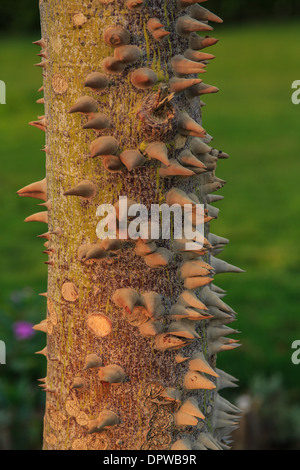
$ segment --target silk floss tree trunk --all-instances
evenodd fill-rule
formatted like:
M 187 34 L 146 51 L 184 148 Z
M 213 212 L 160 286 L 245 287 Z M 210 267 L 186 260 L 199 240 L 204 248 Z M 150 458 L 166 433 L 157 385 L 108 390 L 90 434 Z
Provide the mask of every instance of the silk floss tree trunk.
M 103 450 L 185 450 L 228 449 L 231 432 L 238 426 L 239 410 L 219 395 L 221 388 L 235 386 L 236 378 L 216 368 L 216 353 L 238 347 L 238 341 L 227 338 L 237 331 L 227 326 L 235 320 L 235 312 L 222 299 L 226 293 L 213 283 L 215 274 L 240 270 L 217 258 L 229 240 L 210 233 L 211 222 L 218 216 L 218 209 L 211 204 L 223 199 L 214 193 L 226 183 L 215 176 L 217 161 L 229 156 L 211 146 L 212 138 L 201 125 L 202 96 L 219 90 L 203 82 L 202 75 L 213 56 L 205 50 L 218 40 L 205 34 L 213 29 L 209 22 L 222 23 L 221 19 L 193 0 L 40 0 L 42 39 L 36 43 L 40 46 L 44 85 L 40 90 L 45 96 L 37 101 L 45 106 L 45 114 L 31 124 L 46 132 L 46 178 L 23 188 L 18 194 L 42 200 L 46 210 L 29 217 L 26 221 L 45 222 L 49 229 L 39 237 L 44 238 L 48 262 L 47 318 L 34 328 L 47 334 L 47 347 L 39 352 L 47 357 L 47 376 L 40 384 L 47 394 L 44 428 L 44 449 Z M 192 208 L 192 222 L 195 227 L 195 209 L 203 204 L 204 244 L 186 239 L 157 239 L 143 236 L 137 227 L 135 239 L 126 238 L 128 224 L 133 221 L 130 212 L 122 213 L 123 196 L 127 198 L 128 210 L 140 203 L 150 211 L 153 204 Z M 99 221 L 112 206 L 116 215 L 116 238 L 99 239 Z

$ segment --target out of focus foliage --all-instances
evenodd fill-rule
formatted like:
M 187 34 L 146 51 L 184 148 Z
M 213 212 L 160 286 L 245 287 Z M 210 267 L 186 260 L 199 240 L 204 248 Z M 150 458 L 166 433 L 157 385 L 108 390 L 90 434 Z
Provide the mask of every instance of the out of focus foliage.
M 299 0 L 285 0 L 284 2 L 280 0 L 210 0 L 208 2 L 202 5 L 215 13 L 220 15 L 226 22 L 250 21 L 257 20 L 282 19 L 290 17 L 300 16 L 300 4 Z
M 267 20 L 272 18 L 279 19 L 300 16 L 300 4 L 299 0 L 265 0 L 210 0 L 203 6 L 219 14 L 227 22 L 249 21 L 258 20 Z M 38 0 L 34 2 L 31 0 L 16 0 L 13 2 L 6 2 L 2 1 L 0 5 L 0 31 L 5 33 L 10 30 L 16 33 L 30 33 L 39 31 L 39 15 Z
M 239 429 L 234 433 L 234 450 L 299 450 L 300 446 L 300 408 L 297 393 L 290 393 L 285 384 L 285 378 L 281 372 L 266 376 L 259 374 L 252 377 L 249 383 L 248 391 L 237 399 L 236 403 L 243 412 L 243 417 L 241 421 Z
M 44 408 L 44 394 L 38 386 L 37 380 L 46 375 L 46 360 L 44 356 L 35 356 L 34 352 L 42 350 L 45 346 L 45 335 L 35 333 L 30 326 L 41 321 L 41 312 L 43 301 L 36 298 L 32 289 L 27 287 L 20 291 L 12 292 L 7 301 L 5 308 L 0 310 L 0 335 L 6 346 L 6 365 L 0 365 L 0 450 L 36 450 L 41 448 L 42 427 Z
M 11 31 L 15 34 L 19 34 L 30 33 L 39 31 L 39 4 L 38 0 L 33 1 L 31 0 L 16 0 L 13 2 L 0 1 L 0 32 L 4 34 Z

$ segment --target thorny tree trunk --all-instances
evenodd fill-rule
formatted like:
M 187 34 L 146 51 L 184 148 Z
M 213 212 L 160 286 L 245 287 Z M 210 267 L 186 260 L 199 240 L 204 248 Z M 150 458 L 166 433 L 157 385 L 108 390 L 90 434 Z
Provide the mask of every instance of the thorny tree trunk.
M 43 235 L 49 256 L 48 309 L 47 319 L 35 328 L 47 332 L 47 347 L 43 352 L 48 359 L 47 377 L 43 385 L 47 394 L 44 428 L 44 449 L 139 449 L 150 450 L 226 448 L 227 437 L 236 425 L 238 410 L 217 394 L 222 387 L 234 385 L 234 378 L 216 369 L 216 352 L 237 346 L 234 341 L 224 337 L 235 331 L 224 326 L 234 320 L 234 312 L 221 299 L 223 292 L 211 283 L 213 273 L 236 270 L 214 258 L 228 241 L 208 234 L 210 217 L 216 217 L 218 210 L 208 204 L 221 198 L 210 195 L 225 183 L 215 177 L 216 161 L 228 155 L 209 147 L 210 138 L 201 127 L 201 95 L 218 90 L 199 82 L 198 74 L 213 56 L 200 50 L 218 41 L 211 38 L 201 39 L 195 31 L 209 31 L 208 20 L 221 20 L 191 0 L 40 0 L 42 32 L 42 62 L 44 82 L 45 116 L 32 124 L 46 131 L 47 190 L 45 181 L 23 189 L 19 194 L 45 199 L 48 214 L 36 214 L 28 219 L 49 223 L 49 232 Z M 150 208 L 150 203 L 206 203 L 205 249 L 187 254 L 183 245 L 162 241 L 150 244 L 141 241 L 116 244 L 101 244 L 96 235 L 96 208 L 103 203 L 115 204 L 121 195 Z

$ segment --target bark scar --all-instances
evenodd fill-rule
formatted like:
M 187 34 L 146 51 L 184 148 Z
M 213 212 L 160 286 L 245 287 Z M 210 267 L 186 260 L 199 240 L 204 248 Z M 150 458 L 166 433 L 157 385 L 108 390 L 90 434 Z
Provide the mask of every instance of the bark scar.
M 143 129 L 149 136 L 159 140 L 163 140 L 172 136 L 176 133 L 176 127 L 175 123 L 176 117 L 176 112 L 175 108 L 171 102 L 174 97 L 174 93 L 170 93 L 170 86 L 164 85 L 159 88 L 158 92 L 150 95 L 144 102 L 137 114 L 142 123 Z

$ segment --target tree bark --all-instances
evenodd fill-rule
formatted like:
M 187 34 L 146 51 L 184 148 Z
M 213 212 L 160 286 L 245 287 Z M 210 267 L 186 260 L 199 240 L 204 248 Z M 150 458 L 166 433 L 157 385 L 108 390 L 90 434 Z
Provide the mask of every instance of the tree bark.
M 47 298 L 48 306 L 47 321 L 42 323 L 47 332 L 47 378 L 44 384 L 47 396 L 44 430 L 44 449 L 161 450 L 184 448 L 226 448 L 226 436 L 235 425 L 234 418 L 224 417 L 225 405 L 220 406 L 217 390 L 233 379 L 216 372 L 217 329 L 234 320 L 234 312 L 225 304 L 219 307 L 208 301 L 201 321 L 184 320 L 186 328 L 196 327 L 196 334 L 189 338 L 169 333 L 170 327 L 176 320 L 169 314 L 185 289 L 194 292 L 201 298 L 202 289 L 187 289 L 180 274 L 181 265 L 188 260 L 175 251 L 172 241 L 159 241 L 154 249 L 166 248 L 164 267 L 153 267 L 149 257 L 137 255 L 137 242 L 125 241 L 119 250 L 104 253 L 96 234 L 97 207 L 102 204 L 115 204 L 121 195 L 147 206 L 164 203 L 170 190 L 176 187 L 207 205 L 212 200 L 207 194 L 223 185 L 215 177 L 215 159 L 227 156 L 212 149 L 205 161 L 210 164 L 202 174 L 195 174 L 193 165 L 183 164 L 178 172 L 190 170 L 192 176 L 164 176 L 166 169 L 150 152 L 149 145 L 154 142 L 166 143 L 169 159 L 177 159 L 200 138 L 208 143 L 210 139 L 198 129 L 190 131 L 185 112 L 197 123 L 201 123 L 201 110 L 196 83 L 185 92 L 172 94 L 179 82 L 171 78 L 198 78 L 194 70 L 189 74 L 188 63 L 182 62 L 182 54 L 191 49 L 190 34 L 180 20 L 190 13 L 192 3 L 173 0 L 156 0 L 140 2 L 118 0 L 40 0 L 41 13 L 45 114 L 35 125 L 46 130 L 47 205 L 49 232 L 45 234 L 49 265 Z M 113 155 L 91 157 L 98 149 L 97 139 L 103 136 L 116 138 L 118 150 L 113 149 L 113 140 L 107 141 Z M 152 313 L 146 300 L 150 292 L 159 294 L 164 314 Z M 139 150 L 143 164 L 128 170 L 128 161 L 122 153 L 129 150 Z M 199 352 L 203 354 L 212 371 L 193 369 L 190 360 Z M 225 242 L 210 244 L 198 260 L 209 262 Z M 203 381 L 203 387 L 188 388 L 185 383 L 187 374 L 196 373 Z M 82 129 L 96 114 L 104 114 L 98 118 L 104 130 Z M 96 77 L 106 85 L 100 90 L 85 81 L 95 72 L 106 74 Z M 160 339 L 180 342 L 181 349 L 160 347 Z M 133 289 L 138 299 L 134 308 L 126 298 L 128 292 L 120 289 Z M 217 299 L 219 294 L 212 285 L 212 269 L 206 282 Z M 221 336 L 221 347 L 235 347 Z M 175 56 L 184 68 L 181 73 L 176 69 Z M 96 355 L 99 361 L 90 368 L 91 355 Z M 154 333 L 145 333 L 143 321 Z M 208 238 L 209 222 L 207 218 L 205 233 Z M 157 17 L 162 25 L 150 21 Z M 199 407 L 199 412 L 191 411 L 194 406 Z M 204 62 L 192 61 L 196 66 Z M 205 315 L 216 316 L 205 320 Z M 139 242 L 144 250 L 146 243 Z M 95 248 L 96 254 L 88 255 Z

